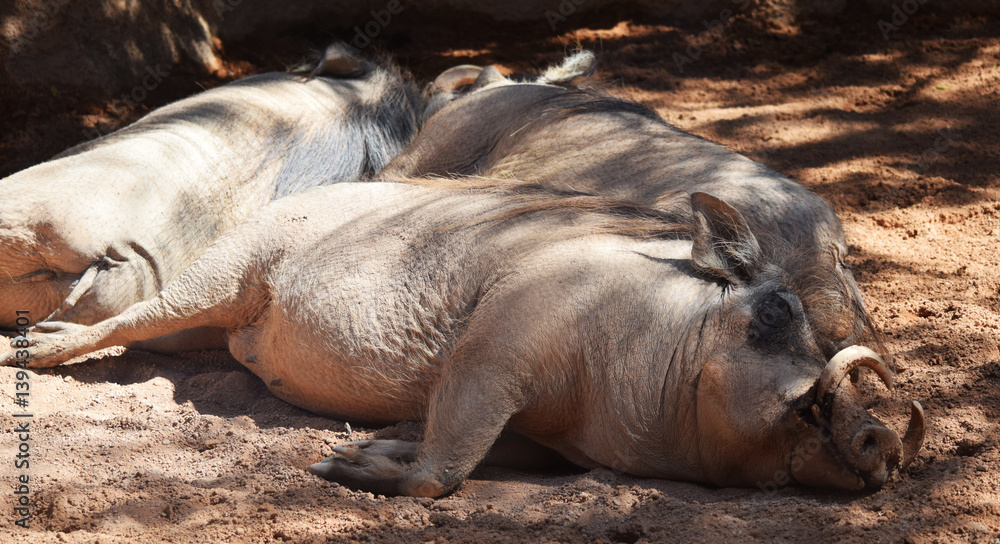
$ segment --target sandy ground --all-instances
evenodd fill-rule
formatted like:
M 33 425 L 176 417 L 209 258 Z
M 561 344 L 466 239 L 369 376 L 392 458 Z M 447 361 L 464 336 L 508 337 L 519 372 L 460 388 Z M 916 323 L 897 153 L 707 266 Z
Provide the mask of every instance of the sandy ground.
M 492 468 L 481 469 L 452 496 L 439 501 L 381 497 L 347 490 L 309 475 L 303 468 L 349 437 L 419 437 L 420 425 L 407 423 L 381 430 L 313 416 L 272 397 L 260 381 L 221 351 L 167 357 L 132 351 L 31 376 L 30 501 L 34 508 L 29 531 L 14 526 L 16 433 L 6 432 L 0 446 L 0 542 L 367 542 L 688 542 L 1000 542 L 1000 355 L 997 332 L 1000 321 L 1000 132 L 1000 21 L 918 14 L 885 41 L 872 14 L 855 14 L 838 21 L 780 24 L 738 19 L 726 26 L 720 37 L 698 41 L 699 28 L 681 29 L 626 14 L 606 13 L 567 20 L 553 33 L 544 22 L 530 27 L 478 24 L 467 28 L 434 20 L 386 34 L 381 43 L 422 79 L 459 62 L 496 63 L 511 71 L 530 70 L 556 59 L 575 42 L 601 52 L 603 77 L 613 91 L 646 102 L 675 124 L 754 157 L 813 188 L 836 208 L 848 233 L 854 265 L 873 317 L 899 369 L 896 394 L 877 393 L 869 408 L 901 432 L 909 399 L 922 401 L 931 424 L 926 446 L 910 469 L 877 493 L 858 495 L 797 489 L 721 489 L 627 476 L 607 470 L 539 474 Z M 171 99 L 220 82 L 176 71 L 158 93 L 134 109 L 63 94 L 19 103 L 2 122 L 0 175 L 40 161 L 80 139 L 83 129 L 110 130 Z M 228 47 L 234 76 L 281 66 L 306 44 L 322 42 L 329 32 L 304 28 L 297 33 Z M 0 369 L 0 419 L 7 430 L 15 426 L 14 369 Z M 697 59 L 679 68 L 673 57 L 695 43 L 703 48 Z

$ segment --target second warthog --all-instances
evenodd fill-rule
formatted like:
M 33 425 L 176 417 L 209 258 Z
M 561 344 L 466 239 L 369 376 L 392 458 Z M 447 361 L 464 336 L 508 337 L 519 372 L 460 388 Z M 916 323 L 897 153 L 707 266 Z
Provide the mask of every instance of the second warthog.
M 342 45 L 331 45 L 311 78 L 285 73 L 270 73 L 248 77 L 159 108 L 126 128 L 68 150 L 55 159 L 14 174 L 0 184 L 0 329 L 14 329 L 18 315 L 28 315 L 32 323 L 47 318 L 90 324 L 119 313 L 135 302 L 155 296 L 224 232 L 272 200 L 314 185 L 371 178 L 416 134 L 421 101 L 417 89 L 393 66 L 375 66 Z M 198 346 L 192 343 L 158 344 L 159 349 L 190 349 Z
M 722 146 L 679 129 L 643 105 L 578 85 L 593 69 L 595 60 L 590 52 L 580 52 L 535 78 L 516 82 L 504 77 L 493 67 L 460 66 L 444 72 L 429 88 L 427 119 L 414 141 L 384 169 L 382 177 L 443 175 L 481 175 L 541 184 L 550 187 L 613 197 L 655 207 L 661 197 L 677 192 L 706 192 L 723 199 L 739 211 L 757 233 L 766 252 L 796 253 L 801 259 L 794 266 L 806 266 L 826 279 L 795 287 L 802 293 L 831 281 L 843 283 L 842 299 L 804 296 L 806 305 L 833 304 L 830 308 L 812 307 L 813 315 L 829 317 L 813 324 L 828 357 L 843 347 L 860 341 L 868 329 L 861 294 L 845 262 L 848 248 L 840 222 L 832 208 L 818 196 L 795 181 Z
M 703 193 L 678 196 L 661 211 L 590 196 L 555 196 L 533 187 L 499 188 L 508 182 L 473 181 L 473 188 L 435 186 L 441 181 L 418 185 L 370 183 L 323 186 L 276 201 L 224 236 L 159 296 L 93 326 L 45 322 L 0 358 L 0 363 L 44 367 L 108 346 L 125 344 L 194 327 L 227 328 L 230 352 L 282 399 L 314 412 L 357 421 L 427 420 L 423 443 L 376 440 L 339 445 L 335 456 L 309 467 L 316 474 L 351 487 L 382 493 L 437 497 L 456 488 L 485 457 L 504 428 L 521 434 L 584 467 L 607 466 L 636 475 L 687 480 L 726 486 L 799 484 L 852 489 L 881 487 L 897 467 L 911 462 L 922 442 L 923 418 L 917 404 L 904 440 L 868 413 L 850 375 L 860 366 L 870 367 L 891 388 L 891 376 L 879 357 L 868 348 L 853 345 L 828 358 L 812 324 L 817 320 L 796 288 L 813 270 L 786 266 L 786 255 L 767 254 L 740 213 L 721 200 Z M 829 282 L 808 296 L 842 297 L 843 283 Z

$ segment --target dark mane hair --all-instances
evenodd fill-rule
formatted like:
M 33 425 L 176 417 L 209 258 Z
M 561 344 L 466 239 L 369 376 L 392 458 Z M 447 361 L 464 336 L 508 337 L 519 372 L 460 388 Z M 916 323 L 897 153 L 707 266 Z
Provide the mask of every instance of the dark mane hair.
M 643 206 L 632 202 L 575 191 L 560 190 L 538 184 L 521 182 L 516 180 L 475 177 L 430 177 L 421 179 L 410 178 L 397 181 L 449 191 L 485 194 L 500 196 L 506 204 L 494 213 L 476 219 L 475 223 L 492 228 L 507 222 L 538 214 L 561 217 L 568 220 L 582 219 L 578 225 L 582 232 L 617 235 L 638 239 L 685 239 L 691 237 L 689 196 L 681 192 L 671 193 L 661 198 L 656 207 Z
M 592 87 L 564 87 L 562 93 L 541 102 L 546 109 L 546 114 L 552 115 L 567 116 L 590 113 L 622 113 L 636 115 L 654 121 L 666 124 L 665 120 L 653 109 L 641 103 L 614 96 L 600 89 Z

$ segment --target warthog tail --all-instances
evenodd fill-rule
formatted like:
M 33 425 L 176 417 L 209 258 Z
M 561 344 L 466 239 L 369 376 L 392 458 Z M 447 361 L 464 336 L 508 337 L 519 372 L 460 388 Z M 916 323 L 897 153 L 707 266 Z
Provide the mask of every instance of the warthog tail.
M 565 58 L 563 62 L 559 65 L 550 67 L 538 78 L 536 82 L 541 84 L 574 85 L 590 76 L 594 71 L 596 64 L 596 57 L 591 51 L 582 50 Z

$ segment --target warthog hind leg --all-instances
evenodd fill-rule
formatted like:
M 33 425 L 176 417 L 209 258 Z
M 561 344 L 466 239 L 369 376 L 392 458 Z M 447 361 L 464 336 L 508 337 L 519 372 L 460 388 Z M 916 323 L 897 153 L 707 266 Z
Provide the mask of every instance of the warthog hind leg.
M 134 343 L 200 327 L 231 328 L 244 325 L 266 304 L 267 294 L 259 278 L 247 272 L 253 268 L 248 264 L 260 258 L 259 248 L 266 244 L 260 239 L 232 237 L 229 243 L 218 242 L 158 296 L 148 301 L 135 303 L 121 313 L 90 326 L 54 321 L 39 323 L 24 337 L 14 338 L 11 342 L 12 351 L 0 354 L 0 365 L 11 366 L 26 361 L 29 368 L 52 367 L 78 356 L 112 346 L 128 346 Z
M 54 366 L 80 355 L 115 345 L 102 343 L 103 335 L 99 326 L 90 326 L 54 321 L 38 323 L 27 336 L 17 336 L 10 341 L 11 350 L 0 354 L 0 366 L 10 366 L 26 361 L 29 368 L 42 368 Z

